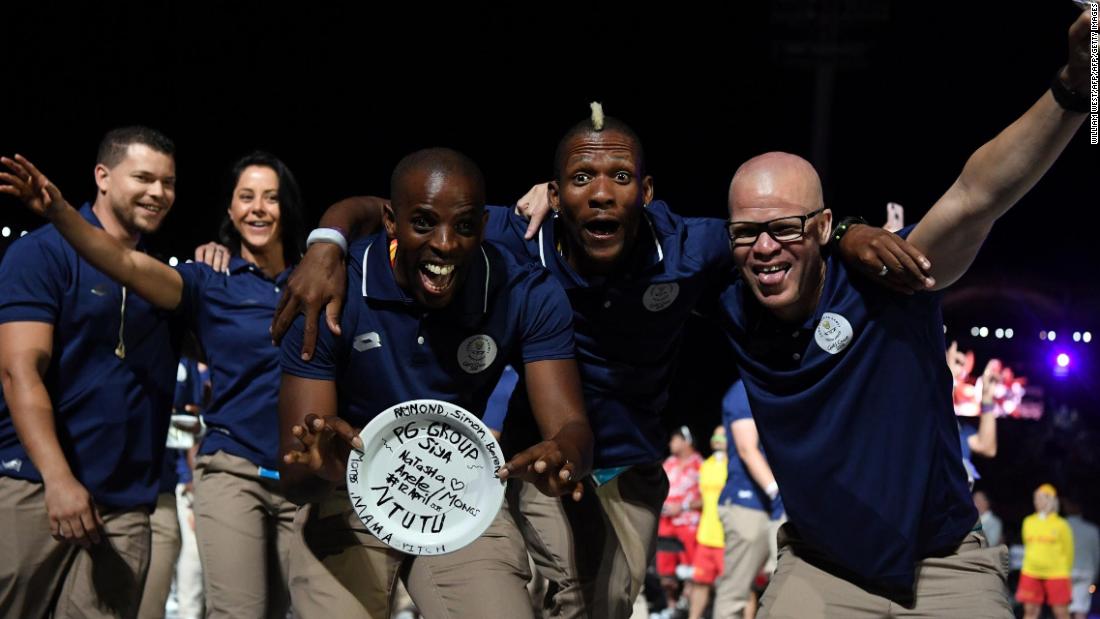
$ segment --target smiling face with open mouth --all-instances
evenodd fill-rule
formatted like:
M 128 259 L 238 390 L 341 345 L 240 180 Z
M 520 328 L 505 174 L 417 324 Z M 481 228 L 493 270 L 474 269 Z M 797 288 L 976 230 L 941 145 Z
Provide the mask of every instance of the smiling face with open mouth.
M 477 181 L 459 173 L 440 170 L 429 171 L 413 170 L 406 173 L 401 180 L 403 189 L 394 191 L 393 202 L 384 209 L 384 221 L 389 237 L 397 240 L 394 273 L 398 285 L 417 302 L 426 307 L 436 309 L 447 306 L 464 283 L 471 260 L 478 256 L 485 221 L 484 194 Z
M 735 245 L 733 251 L 734 258 L 744 280 L 760 303 L 782 320 L 796 322 L 807 318 L 816 306 L 824 274 L 824 263 L 820 248 L 827 243 L 831 229 L 831 211 L 825 210 L 806 220 L 800 239 L 789 241 L 778 241 L 766 231 L 761 231 L 752 243 Z M 822 192 L 817 173 L 809 163 L 799 157 L 783 153 L 769 153 L 755 158 L 742 165 L 735 175 L 729 190 L 730 219 L 735 222 L 763 223 L 793 216 L 805 216 L 822 208 Z
M 282 254 L 281 237 L 282 233 L 279 194 L 279 179 L 275 170 L 266 166 L 250 165 L 241 172 L 234 188 L 228 213 L 234 227 L 240 236 L 243 251 L 262 252 L 273 248 L 277 254 Z
M 175 164 L 172 156 L 140 143 L 134 143 L 127 146 L 126 156 L 109 170 L 102 164 L 97 165 L 97 184 L 101 192 L 105 193 L 111 210 L 118 222 L 131 234 L 153 233 L 159 228 L 175 200 Z
M 581 275 L 608 275 L 620 266 L 633 246 L 643 212 L 643 205 L 653 199 L 652 177 L 645 176 L 639 150 L 631 137 L 615 129 L 579 134 L 564 146 L 560 178 L 550 183 L 549 196 L 551 207 L 560 212 L 566 230 L 565 241 L 568 246 L 568 261 Z

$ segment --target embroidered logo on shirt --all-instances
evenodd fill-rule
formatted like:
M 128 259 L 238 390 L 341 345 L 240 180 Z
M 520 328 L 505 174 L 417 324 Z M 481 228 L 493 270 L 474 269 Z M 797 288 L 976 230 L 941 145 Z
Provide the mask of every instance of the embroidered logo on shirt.
M 471 374 L 478 373 L 488 368 L 493 362 L 497 355 L 497 346 L 495 342 L 489 335 L 480 334 L 466 338 L 459 346 L 457 354 L 458 363 L 464 371 Z
M 646 309 L 652 312 L 662 311 L 671 305 L 677 297 L 679 292 L 679 285 L 675 282 L 671 283 L 663 283 L 650 285 L 643 295 L 643 304 Z
M 750 490 L 738 490 L 738 498 L 745 499 L 751 499 L 753 496 L 753 492 Z
M 815 331 L 815 340 L 818 345 L 829 354 L 837 354 L 846 348 L 852 340 L 853 330 L 848 320 L 839 314 L 829 312 L 825 312 Z
M 10 470 L 18 472 L 21 470 L 22 463 L 21 459 L 13 459 L 1 462 L 0 463 L 0 467 L 6 470 Z
M 104 284 L 98 284 L 91 289 L 91 293 L 97 296 L 105 296 L 108 292 L 108 286 Z
M 362 352 L 371 349 L 381 347 L 380 337 L 377 332 L 369 332 L 355 336 L 353 343 L 353 348 L 357 351 Z

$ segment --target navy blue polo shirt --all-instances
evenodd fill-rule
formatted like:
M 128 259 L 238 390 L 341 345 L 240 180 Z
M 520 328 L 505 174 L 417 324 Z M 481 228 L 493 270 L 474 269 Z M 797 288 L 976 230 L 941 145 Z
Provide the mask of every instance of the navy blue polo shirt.
M 509 401 L 519 379 L 519 375 L 511 365 L 506 365 L 500 379 L 490 395 L 483 420 L 486 425 L 492 430 L 501 431 L 507 414 Z
M 829 255 L 821 299 L 811 318 L 801 325 L 783 324 L 762 308 L 743 281 L 734 282 L 722 294 L 721 305 L 760 435 L 780 487 L 789 519 L 802 539 L 848 577 L 889 590 L 912 591 L 916 561 L 955 548 L 977 521 L 961 459 L 958 430 L 951 398 L 951 379 L 946 363 L 939 293 L 896 294 L 857 274 L 849 273 L 838 257 Z
M 783 513 L 782 499 L 778 495 L 774 501 L 769 498 L 764 490 L 750 475 L 738 453 L 731 426 L 735 421 L 753 418 L 744 384 L 738 379 L 724 395 L 722 402 L 722 419 L 730 438 L 727 442 L 728 466 L 726 483 L 719 497 L 719 505 L 733 504 L 752 509 L 768 512 L 771 519 L 779 519 Z
M 484 242 L 473 256 L 466 279 L 447 307 L 431 311 L 419 305 L 398 286 L 389 260 L 388 240 L 382 232 L 356 242 L 349 250 L 348 269 L 349 294 L 341 318 L 341 336 L 334 336 L 324 323 L 320 325 L 314 358 L 307 363 L 300 358 L 304 318 L 299 316 L 282 341 L 282 366 L 285 373 L 305 378 L 337 381 L 340 417 L 359 428 L 387 407 L 412 399 L 433 398 L 451 402 L 482 418 L 489 397 L 507 364 L 516 366 L 537 361 L 574 358 L 573 333 L 566 295 L 545 271 L 535 265 L 521 264 L 512 256 Z
M 187 317 L 205 354 L 211 374 L 211 401 L 202 414 L 207 430 L 199 449 L 199 454 L 211 454 L 221 451 L 244 458 L 257 465 L 274 470 L 278 464 L 278 398 L 280 371 L 280 350 L 272 343 L 269 328 L 280 296 L 290 272 L 289 267 L 272 280 L 258 267 L 235 255 L 230 262 L 228 274 L 216 272 L 206 264 L 188 263 L 176 267 L 185 285 L 180 307 L 181 314 Z
M 159 310 L 129 290 L 123 300 L 123 288 L 78 256 L 52 225 L 47 225 L 12 243 L 0 266 L 0 322 L 34 321 L 54 325 L 51 360 L 43 379 L 54 409 L 57 436 L 72 472 L 99 505 L 124 509 L 156 504 L 177 368 L 179 333 L 169 312 Z M 0 398 L 0 475 L 41 482 L 41 475 L 18 440 L 6 402 Z M 87 203 L 79 211 L 95 227 L 102 227 Z
M 558 230 L 555 218 L 545 221 L 534 240 L 525 241 L 523 237 L 528 222 L 507 208 L 491 207 L 485 238 L 503 245 L 520 256 L 546 267 L 566 290 L 572 309 L 577 345 L 577 361 L 584 389 L 586 410 L 595 436 L 595 469 L 661 462 L 667 450 L 667 436 L 660 419 L 668 400 L 668 393 L 685 324 L 702 294 L 728 273 L 733 262 L 723 221 L 706 218 L 683 218 L 673 214 L 662 200 L 648 204 L 639 225 L 633 263 L 618 277 L 587 279 L 575 272 L 558 250 Z M 534 432 L 529 415 L 508 415 L 507 434 L 529 436 Z M 511 401 L 512 412 L 529 408 L 522 379 Z

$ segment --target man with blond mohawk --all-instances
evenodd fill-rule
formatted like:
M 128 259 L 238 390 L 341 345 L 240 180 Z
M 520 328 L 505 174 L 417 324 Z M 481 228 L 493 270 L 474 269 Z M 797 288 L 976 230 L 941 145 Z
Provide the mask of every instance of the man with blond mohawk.
M 741 279 L 722 292 L 722 310 L 760 436 L 782 495 L 789 522 L 780 529 L 778 566 L 763 599 L 761 617 L 1012 617 L 1006 590 L 1007 549 L 988 547 L 967 488 L 946 365 L 940 295 L 933 291 L 903 297 L 887 293 L 853 276 L 841 261 L 820 251 L 832 234 L 831 211 L 824 207 L 819 176 L 808 162 L 792 154 L 772 152 L 751 159 L 738 169 L 729 187 L 729 234 Z M 1088 12 L 1069 28 L 1070 58 L 1049 89 L 1026 113 L 970 157 L 957 180 L 917 224 L 899 232 L 929 258 L 937 291 L 963 276 L 994 223 L 1040 179 L 1085 120 L 1083 92 L 1088 88 Z M 884 273 L 899 266 L 887 261 L 881 265 Z
M 724 281 L 732 265 L 729 243 L 722 220 L 680 217 L 654 196 L 653 179 L 647 174 L 641 140 L 627 124 L 603 113 L 602 105 L 593 104 L 591 115 L 568 130 L 556 149 L 554 178 L 542 192 L 556 216 L 542 222 L 538 209 L 527 209 L 532 223 L 504 208 L 490 208 L 485 238 L 507 247 L 522 259 L 545 267 L 566 290 L 572 310 L 586 408 L 595 435 L 593 483 L 596 487 L 577 502 L 540 496 L 529 484 L 510 483 L 509 504 L 540 571 L 553 583 L 549 614 L 554 617 L 628 618 L 655 552 L 657 523 L 669 485 L 661 466 L 667 439 L 660 417 L 665 406 L 685 323 L 701 298 Z M 313 244 L 288 284 L 287 300 L 272 326 L 276 338 L 302 307 L 308 324 L 315 322 L 321 307 L 327 303 L 326 322 L 339 321 L 343 295 L 343 255 L 337 244 Z M 384 199 L 352 198 L 337 203 L 323 215 L 320 225 L 345 231 L 375 229 Z M 841 253 L 858 264 L 857 252 L 875 238 L 882 239 L 882 255 L 872 252 L 864 268 L 873 273 L 883 259 L 895 260 L 907 251 L 888 232 L 861 225 L 847 235 Z M 512 397 L 504 431 L 505 448 L 522 449 L 538 436 L 522 379 Z M 921 286 L 920 278 L 899 273 L 878 281 Z M 305 338 L 302 354 L 312 354 L 312 344 Z

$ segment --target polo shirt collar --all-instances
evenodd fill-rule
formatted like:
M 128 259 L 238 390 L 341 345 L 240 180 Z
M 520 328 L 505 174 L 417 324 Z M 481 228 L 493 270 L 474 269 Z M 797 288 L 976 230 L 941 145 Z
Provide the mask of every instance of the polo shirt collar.
M 360 257 L 362 274 L 361 291 L 363 297 L 375 300 L 411 304 L 416 303 L 397 283 L 389 258 L 389 240 L 384 232 L 379 232 L 373 236 Z M 472 256 L 468 275 L 447 309 L 454 308 L 465 314 L 488 314 L 488 303 L 491 287 L 495 283 L 491 277 L 492 269 L 490 255 L 483 242 Z
M 239 254 L 231 256 L 228 271 L 229 275 L 238 275 L 244 273 L 251 272 L 261 278 L 268 279 L 265 273 L 259 267 L 244 259 Z M 276 276 L 273 281 L 280 284 L 286 282 L 293 267 L 288 267 Z
M 589 280 L 574 271 L 565 258 L 558 250 L 557 229 L 556 225 L 560 215 L 556 211 L 553 217 L 540 226 L 537 239 L 539 251 L 539 258 L 542 266 L 553 269 L 552 264 L 556 264 L 561 271 L 569 276 L 569 284 L 565 287 L 587 287 L 604 283 L 608 279 L 600 277 Z M 638 240 L 641 245 L 636 246 L 632 262 L 627 269 L 628 273 L 639 272 L 660 265 L 665 257 L 660 238 L 647 208 L 643 207 L 643 219 L 646 225 L 639 227 L 639 234 L 650 238 Z M 648 231 L 648 235 L 643 231 Z

